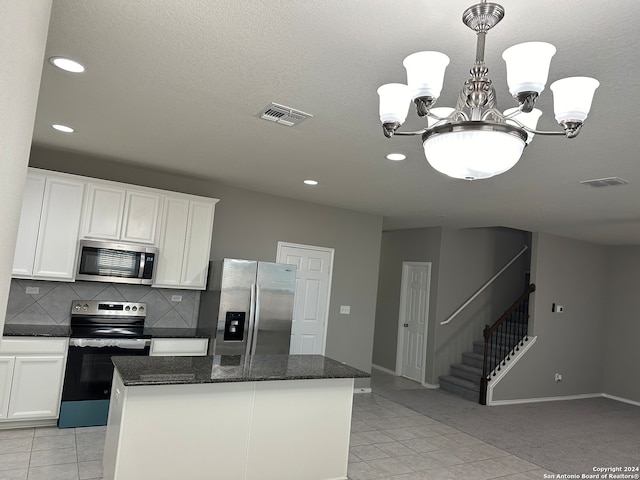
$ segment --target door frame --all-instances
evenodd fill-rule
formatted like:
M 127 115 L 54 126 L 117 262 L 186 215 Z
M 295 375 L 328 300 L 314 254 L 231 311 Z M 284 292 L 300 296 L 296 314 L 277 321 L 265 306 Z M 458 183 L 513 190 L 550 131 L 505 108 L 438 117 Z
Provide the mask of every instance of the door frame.
M 280 262 L 280 256 L 283 247 L 289 247 L 326 252 L 330 254 L 330 263 L 326 304 L 321 343 L 322 341 L 322 349 L 321 354 L 324 355 L 326 351 L 326 346 L 328 326 L 330 305 L 331 298 L 332 282 L 335 249 L 333 248 L 302 244 L 282 241 L 278 241 L 277 245 L 276 262 Z
M 407 289 L 409 267 L 414 266 L 427 266 L 427 279 L 426 308 L 424 326 L 424 338 L 423 359 L 422 363 L 423 367 L 420 381 L 421 385 L 428 387 L 429 385 L 425 383 L 427 350 L 427 340 L 429 313 L 431 280 L 432 262 L 421 262 L 407 261 L 402 263 L 401 289 L 399 310 L 398 323 L 397 353 L 396 356 L 396 367 L 395 374 L 402 377 L 403 369 L 403 363 L 405 342 L 404 327 L 406 313 Z

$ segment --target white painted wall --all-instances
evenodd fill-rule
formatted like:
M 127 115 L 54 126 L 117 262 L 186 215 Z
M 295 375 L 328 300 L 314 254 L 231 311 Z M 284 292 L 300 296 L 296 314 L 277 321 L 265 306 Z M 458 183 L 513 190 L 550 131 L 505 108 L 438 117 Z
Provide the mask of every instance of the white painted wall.
M 0 159 L 2 159 L 2 173 L 0 177 L 0 226 L 0 245 L 3 253 L 0 258 L 0 333 L 4 325 L 16 239 L 34 123 L 52 0 L 3 0 L 0 4 L 0 29 L 2 36 L 0 43 L 0 62 L 2 74 L 0 76 L 0 103 L 2 110 L 0 117 Z

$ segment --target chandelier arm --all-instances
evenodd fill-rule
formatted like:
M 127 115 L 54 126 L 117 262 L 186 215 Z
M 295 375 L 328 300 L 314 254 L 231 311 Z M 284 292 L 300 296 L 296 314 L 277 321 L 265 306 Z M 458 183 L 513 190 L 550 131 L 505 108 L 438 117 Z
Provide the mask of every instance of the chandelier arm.
M 410 136 L 421 135 L 425 133 L 428 129 L 429 128 L 425 128 L 418 131 L 411 131 L 407 132 L 403 131 L 398 131 L 394 132 L 394 135 L 403 136 Z
M 525 131 L 538 135 L 551 136 L 566 136 L 566 132 L 564 131 L 542 131 L 529 128 L 523 125 L 519 122 L 516 121 L 518 120 L 512 120 L 513 122 L 517 122 L 521 128 L 522 127 Z
M 489 116 L 493 116 L 494 120 L 498 121 L 502 123 L 507 117 L 498 110 L 494 108 L 489 108 L 482 116 L 481 120 L 486 121 Z

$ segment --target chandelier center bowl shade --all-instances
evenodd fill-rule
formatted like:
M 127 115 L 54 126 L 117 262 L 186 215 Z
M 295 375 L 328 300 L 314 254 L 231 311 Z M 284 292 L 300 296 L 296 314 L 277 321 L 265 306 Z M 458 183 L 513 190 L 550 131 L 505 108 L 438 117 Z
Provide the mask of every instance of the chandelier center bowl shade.
M 488 75 L 489 70 L 484 61 L 486 34 L 504 18 L 504 8 L 500 5 L 483 1 L 468 8 L 463 14 L 462 22 L 476 33 L 476 60 L 470 71 L 470 78 L 464 82 L 455 107 L 434 107 L 444 85 L 445 70 L 451 60 L 445 54 L 433 51 L 422 51 L 407 56 L 403 63 L 406 70 L 407 84 L 395 83 L 383 85 L 377 90 L 380 98 L 379 113 L 385 136 L 404 135 L 422 135 L 425 155 L 429 164 L 438 171 L 454 178 L 470 180 L 488 178 L 506 172 L 517 164 L 526 146 L 530 144 L 535 135 L 562 135 L 572 139 L 579 133 L 589 113 L 595 91 L 600 84 L 597 80 L 587 77 L 571 77 L 555 81 L 550 88 L 553 93 L 555 117 L 562 130 L 548 132 L 537 130 L 537 123 L 542 112 L 534 107 L 547 82 L 552 58 L 557 49 L 549 43 L 538 41 L 522 43 L 508 48 L 502 56 L 506 64 L 508 89 L 518 106 L 499 112 L 494 86 Z M 410 133 L 399 130 L 406 119 L 411 101 L 415 104 L 418 116 L 427 118 L 427 127 Z

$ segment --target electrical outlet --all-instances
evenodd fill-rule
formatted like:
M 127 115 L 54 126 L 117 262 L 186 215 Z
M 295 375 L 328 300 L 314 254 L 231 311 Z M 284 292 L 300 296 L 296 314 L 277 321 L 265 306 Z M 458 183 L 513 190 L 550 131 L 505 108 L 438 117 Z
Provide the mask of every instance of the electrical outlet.
M 562 375 L 559 373 L 555 373 L 554 377 L 554 381 L 557 382 L 563 381 L 562 380 Z
M 564 306 L 553 303 L 552 306 L 552 312 L 555 313 L 563 313 L 564 311 Z
M 341 305 L 340 308 L 340 314 L 344 314 L 346 315 L 350 314 L 350 306 Z
M 171 300 L 171 301 L 176 302 L 181 302 L 182 300 L 182 295 L 172 295 Z
M 39 287 L 29 286 L 27 286 L 25 290 L 25 293 L 29 295 L 35 295 L 39 294 Z

